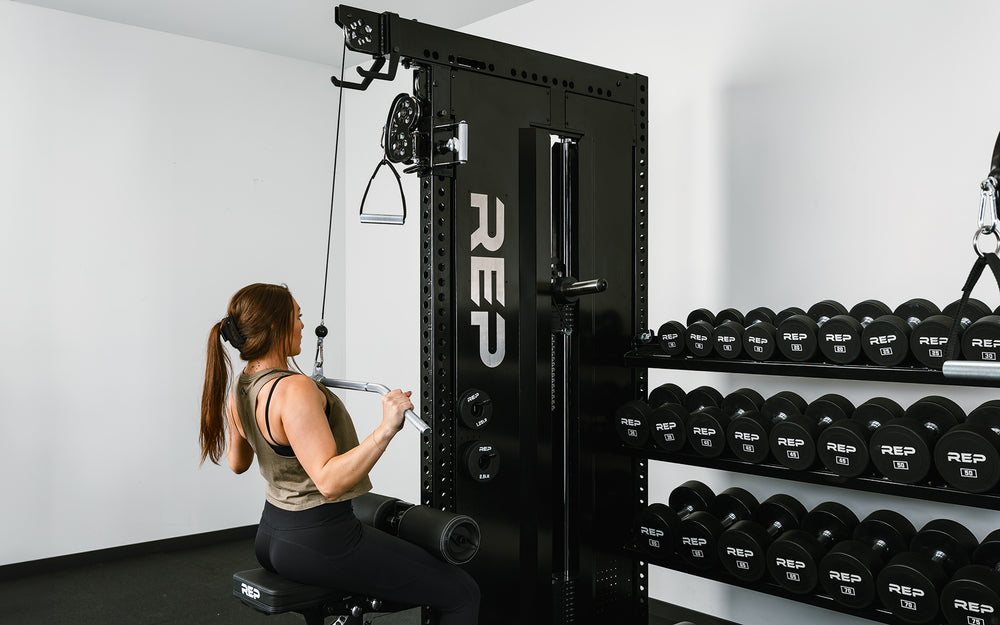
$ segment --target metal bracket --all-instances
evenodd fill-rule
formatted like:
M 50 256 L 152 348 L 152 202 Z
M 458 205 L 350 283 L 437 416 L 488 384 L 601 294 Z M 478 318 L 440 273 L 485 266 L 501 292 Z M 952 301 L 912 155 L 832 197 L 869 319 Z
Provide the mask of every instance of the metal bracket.
M 419 163 L 404 169 L 404 173 L 411 173 L 416 172 L 420 175 L 438 168 L 467 164 L 469 156 L 469 127 L 467 122 L 463 120 L 455 123 L 436 126 L 432 129 L 429 163 Z M 442 162 L 435 162 L 435 156 L 453 153 L 455 158 Z M 447 139 L 437 139 L 440 134 L 447 134 Z

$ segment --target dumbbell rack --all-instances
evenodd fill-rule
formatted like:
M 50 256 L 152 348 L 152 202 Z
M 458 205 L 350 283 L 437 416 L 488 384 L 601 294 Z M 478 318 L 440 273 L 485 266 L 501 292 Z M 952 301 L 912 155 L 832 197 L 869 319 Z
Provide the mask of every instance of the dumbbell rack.
M 869 365 L 837 365 L 825 363 L 796 363 L 781 361 L 751 361 L 664 355 L 654 346 L 639 346 L 626 353 L 624 359 L 626 365 L 641 370 L 649 368 L 774 376 L 949 385 L 969 387 L 996 387 L 996 381 L 946 378 L 939 370 L 913 367 L 885 367 Z M 797 471 L 777 464 L 748 462 L 730 458 L 709 458 L 686 452 L 668 452 L 652 449 L 640 449 L 629 447 L 622 443 L 622 453 L 638 458 L 644 471 L 648 468 L 641 462 L 647 459 L 806 483 L 810 483 L 1000 511 L 1000 494 L 974 494 L 943 486 L 901 483 L 882 478 L 870 477 L 845 478 L 824 470 Z M 728 575 L 724 570 L 706 571 L 697 570 L 676 559 L 659 560 L 627 544 L 625 551 L 644 562 L 667 569 L 811 605 L 877 622 L 896 624 L 900 620 L 888 610 L 875 606 L 860 610 L 841 605 L 828 596 L 818 593 L 800 595 L 790 592 L 770 581 L 746 582 Z M 647 504 L 640 495 L 640 504 Z

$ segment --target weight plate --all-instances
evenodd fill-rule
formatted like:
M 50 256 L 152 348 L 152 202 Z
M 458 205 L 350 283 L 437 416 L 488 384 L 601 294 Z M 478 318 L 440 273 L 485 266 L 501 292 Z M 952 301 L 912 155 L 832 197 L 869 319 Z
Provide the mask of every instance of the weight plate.
M 882 605 L 900 619 L 906 622 L 920 624 L 933 622 L 939 611 L 938 589 L 942 587 L 947 580 L 947 576 L 941 568 L 928 561 L 923 555 L 911 552 L 895 555 L 879 573 L 876 583 L 877 592 Z
M 859 321 L 850 315 L 838 315 L 831 318 L 821 326 L 817 337 L 820 350 L 826 360 L 838 364 L 848 364 L 854 362 L 862 354 L 861 339 L 863 327 Z
M 696 322 L 703 321 L 708 323 L 714 326 L 716 321 L 715 315 L 707 309 L 701 308 L 693 311 L 687 316 L 686 325 L 690 326 Z
M 765 307 L 758 307 L 748 312 L 745 317 L 745 325 L 748 327 L 754 323 L 761 321 L 772 323 L 774 322 L 776 315 L 772 309 Z
M 705 457 L 714 458 L 722 455 L 726 446 L 726 432 L 725 427 L 727 419 L 722 410 L 716 407 L 707 407 L 691 414 L 688 423 L 688 429 L 687 433 L 691 448 L 700 455 Z
M 723 358 L 728 359 L 736 358 L 741 354 L 743 342 L 744 329 L 741 325 L 733 321 L 726 321 L 715 328 L 713 337 L 714 343 L 713 347 L 716 354 Z
M 869 451 L 872 463 L 881 474 L 893 481 L 908 484 L 915 484 L 924 480 L 930 471 L 933 460 L 933 442 L 929 439 L 924 426 L 911 419 L 899 419 L 887 423 L 873 433 L 869 442 Z
M 961 337 L 962 355 L 968 360 L 996 362 L 1000 353 L 1000 315 L 990 315 L 983 317 L 965 329 Z
M 914 327 L 910 335 L 910 351 L 919 362 L 928 368 L 941 369 L 947 353 L 947 345 L 953 321 L 951 317 L 940 315 L 934 315 L 926 319 Z
M 806 470 L 812 466 L 816 458 L 816 446 L 812 436 L 812 429 L 796 416 L 782 422 L 775 424 L 770 433 L 769 444 L 772 455 L 781 465 L 796 470 Z
M 838 604 L 853 608 L 864 608 L 872 605 L 877 598 L 876 575 L 882 563 L 872 550 L 870 545 L 854 539 L 840 542 L 819 562 L 819 580 L 826 593 Z
M 968 325 L 985 316 L 993 314 L 988 306 L 980 300 L 971 297 L 966 303 L 960 318 L 961 322 Z M 952 318 L 959 316 L 959 307 L 961 300 L 959 299 L 946 306 L 941 313 Z
M 672 534 L 673 524 L 669 519 L 676 516 L 673 510 L 661 503 L 654 503 L 642 510 L 637 517 L 635 524 L 635 542 L 638 549 L 643 552 L 658 560 L 665 560 L 673 554 Z
M 725 569 L 735 577 L 744 581 L 755 581 L 761 579 L 766 572 L 766 546 L 768 542 L 768 538 L 764 528 L 758 522 L 747 520 L 741 520 L 722 533 L 718 541 L 718 556 Z
M 807 315 L 794 315 L 786 319 L 779 324 L 776 336 L 776 343 L 779 351 L 785 358 L 797 362 L 802 362 L 810 360 L 815 356 L 817 349 L 817 334 L 819 329 L 817 323 Z
M 783 588 L 795 594 L 807 594 L 815 588 L 818 582 L 818 559 L 822 554 L 814 536 L 800 529 L 794 529 L 786 532 L 768 547 L 766 558 L 767 567 L 771 578 Z
M 685 332 L 685 347 L 689 353 L 697 357 L 706 357 L 712 354 L 714 346 L 713 334 L 714 332 L 714 326 L 706 321 L 696 321 L 688 326 Z
M 736 457 L 744 461 L 752 463 L 761 463 L 767 456 L 769 451 L 768 440 L 768 428 L 770 424 L 770 420 L 760 413 L 750 412 L 742 415 L 731 420 L 727 428 L 727 442 L 730 449 Z
M 492 412 L 493 408 L 491 399 L 487 393 L 478 389 L 469 389 L 460 396 L 458 403 L 458 411 L 461 420 L 466 427 L 476 430 L 482 429 L 488 424 L 492 416 Z
M 1000 625 L 1000 572 L 982 565 L 968 565 L 958 570 L 956 574 L 940 593 L 941 610 L 949 625 Z
M 649 392 L 648 399 L 648 405 L 653 408 L 665 403 L 683 404 L 685 397 L 684 391 L 678 386 L 672 383 L 665 383 L 655 388 Z
M 493 445 L 479 441 L 474 441 L 467 446 L 464 455 L 466 469 L 473 480 L 480 483 L 492 481 L 497 476 L 500 466 L 500 457 Z
M 764 403 L 764 398 L 756 390 L 748 388 L 740 388 L 726 396 L 721 405 L 723 413 L 731 418 L 741 415 L 748 412 L 758 412 Z

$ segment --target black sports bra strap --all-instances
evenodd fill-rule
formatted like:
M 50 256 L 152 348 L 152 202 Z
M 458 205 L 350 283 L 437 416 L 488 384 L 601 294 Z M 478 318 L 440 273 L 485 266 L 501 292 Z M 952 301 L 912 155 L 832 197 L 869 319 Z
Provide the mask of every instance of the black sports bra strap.
M 287 448 L 288 446 L 279 445 L 271 432 L 269 417 L 269 408 L 274 391 L 279 381 L 294 374 L 287 375 L 281 376 L 274 381 L 269 392 L 265 407 L 265 423 L 269 440 L 269 444 L 276 448 Z

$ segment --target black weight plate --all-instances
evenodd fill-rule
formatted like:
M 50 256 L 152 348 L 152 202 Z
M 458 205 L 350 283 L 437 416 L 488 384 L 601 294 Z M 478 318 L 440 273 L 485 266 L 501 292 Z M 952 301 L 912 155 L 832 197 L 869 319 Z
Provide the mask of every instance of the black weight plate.
M 681 524 L 675 544 L 675 550 L 686 563 L 699 570 L 709 570 L 718 565 L 718 557 L 716 540 L 721 535 L 725 528 L 715 516 L 707 512 L 697 511 L 688 516 Z
M 832 472 L 843 477 L 857 477 L 862 475 L 867 471 L 870 461 L 867 438 L 868 434 L 863 425 L 853 420 L 843 420 L 829 426 L 820 433 L 817 440 L 817 454 L 824 466 Z
M 821 559 L 819 566 L 819 580 L 826 593 L 838 604 L 853 608 L 863 608 L 871 606 L 877 598 L 876 579 L 883 562 L 873 552 L 870 545 L 852 539 L 839 543 Z
M 990 308 L 982 301 L 971 297 L 967 302 L 960 318 L 961 323 L 968 325 L 976 321 L 981 318 L 992 314 Z M 961 300 L 959 299 L 946 306 L 942 312 L 945 315 L 954 318 L 958 316 Z
M 702 308 L 693 311 L 687 316 L 686 325 L 690 326 L 698 321 L 704 321 L 714 326 L 716 321 L 715 315 L 707 309 Z
M 714 343 L 713 348 L 715 353 L 721 357 L 727 359 L 737 358 L 741 354 L 743 342 L 744 329 L 741 325 L 733 321 L 725 321 L 719 325 L 714 329 L 713 336 Z
M 963 355 L 967 360 L 996 362 L 1000 353 L 1000 315 L 990 315 L 981 318 L 967 328 L 961 336 L 961 350 Z
M 665 403 L 652 410 L 648 416 L 649 434 L 655 447 L 664 451 L 671 452 L 679 451 L 684 447 L 686 440 L 686 424 L 689 414 L 686 408 L 677 403 Z
M 940 594 L 941 611 L 950 625 L 1000 625 L 1000 572 L 982 565 L 969 565 L 959 569 L 954 577 L 945 585 Z
M 891 420 L 873 433 L 869 441 L 869 452 L 872 463 L 878 472 L 893 481 L 908 484 L 915 484 L 924 480 L 928 475 L 933 464 L 933 441 L 927 434 L 923 426 L 911 419 L 903 419 Z
M 783 588 L 795 594 L 809 594 L 818 584 L 818 562 L 822 555 L 822 550 L 817 544 L 814 536 L 800 529 L 794 529 L 786 532 L 768 547 L 766 558 L 767 567 L 771 578 Z
M 654 503 L 641 511 L 636 520 L 634 528 L 634 538 L 637 548 L 657 560 L 666 560 L 673 554 L 673 532 L 676 526 L 676 513 L 662 503 Z
M 686 328 L 679 321 L 669 321 L 661 325 L 657 333 L 657 340 L 661 350 L 665 354 L 669 356 L 677 356 L 683 353 L 685 346 L 684 336 Z
M 823 300 L 810 307 L 807 313 L 809 317 L 818 322 L 822 320 L 831 318 L 837 315 L 844 315 L 848 314 L 848 310 L 841 304 L 834 300 Z
M 849 311 L 849 315 L 860 322 L 869 322 L 883 315 L 891 314 L 892 310 L 884 303 L 878 300 L 873 299 L 869 299 L 858 303 Z
M 812 466 L 816 458 L 816 445 L 812 437 L 813 425 L 805 420 L 798 417 L 793 417 L 774 425 L 769 436 L 769 444 L 772 456 L 783 466 L 796 470 L 805 470 Z
M 734 417 L 749 412 L 756 412 L 760 410 L 764 402 L 764 398 L 756 390 L 748 388 L 740 388 L 727 395 L 722 402 L 721 407 L 724 413 L 730 417 Z
M 761 321 L 764 321 L 773 324 L 776 316 L 772 309 L 765 307 L 758 307 L 748 312 L 745 317 L 745 325 L 748 327 L 754 323 Z
M 926 367 L 940 370 L 947 354 L 947 345 L 953 321 L 951 317 L 940 315 L 934 315 L 926 319 L 913 328 L 910 335 L 910 351 L 917 360 Z
M 932 301 L 922 298 L 914 298 L 901 304 L 894 310 L 894 314 L 902 319 L 911 326 L 916 324 L 932 316 L 941 314 L 940 310 Z
M 714 326 L 706 321 L 698 321 L 688 326 L 685 332 L 685 347 L 688 352 L 697 357 L 706 357 L 712 354 L 714 346 L 713 334 L 714 332 Z
M 850 315 L 837 315 L 827 321 L 820 327 L 817 338 L 820 350 L 826 360 L 838 364 L 848 364 L 854 362 L 862 354 L 861 339 L 863 328 L 860 322 Z
M 718 556 L 725 569 L 736 578 L 746 581 L 755 581 L 761 579 L 766 572 L 766 546 L 769 541 L 764 528 L 758 522 L 747 520 L 740 520 L 722 533 L 718 540 Z
M 771 420 L 766 418 L 762 413 L 751 412 L 732 419 L 727 428 L 727 442 L 732 453 L 741 460 L 753 463 L 759 463 L 766 459 L 769 451 L 768 438 L 768 431 L 771 425 Z
M 708 386 L 699 386 L 688 393 L 683 402 L 684 406 L 691 412 L 707 407 L 720 407 L 724 399 L 721 393 L 712 387 Z
M 745 323 L 745 319 L 743 314 L 738 310 L 734 308 L 728 308 L 721 311 L 716 315 L 715 324 L 720 325 L 727 321 L 733 321 L 742 327 Z
M 923 555 L 911 552 L 895 555 L 879 573 L 876 583 L 877 590 L 881 604 L 900 619 L 906 622 L 920 624 L 932 622 L 939 612 L 938 590 L 943 587 L 948 578 L 941 568 L 930 563 Z

